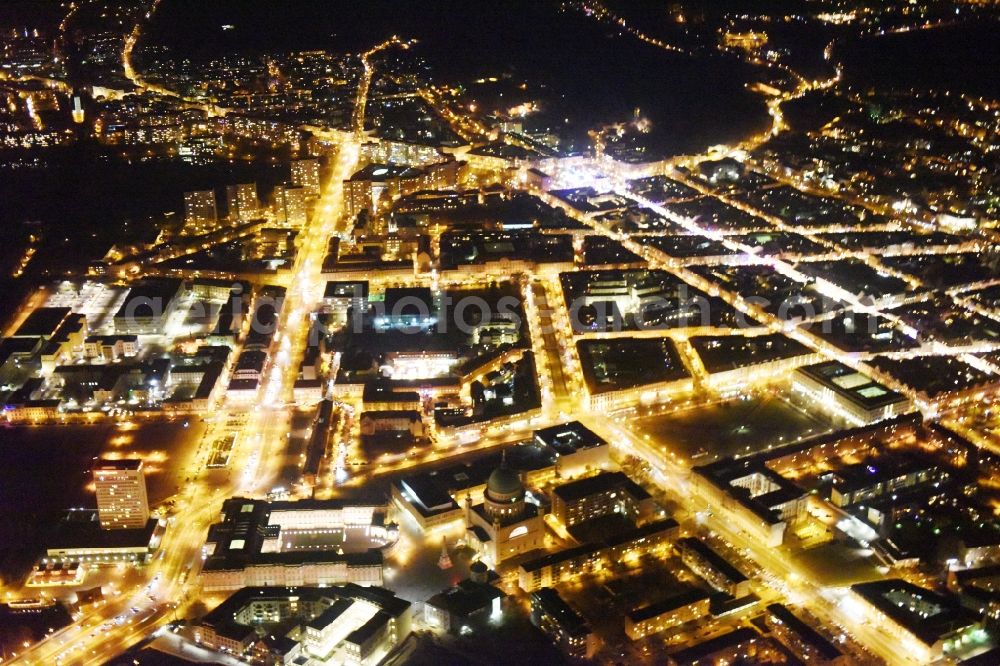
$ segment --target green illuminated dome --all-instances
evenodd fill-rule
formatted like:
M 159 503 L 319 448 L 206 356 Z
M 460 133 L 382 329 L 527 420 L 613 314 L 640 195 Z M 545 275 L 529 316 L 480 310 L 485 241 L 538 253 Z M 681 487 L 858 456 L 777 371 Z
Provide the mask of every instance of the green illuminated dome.
M 493 471 L 488 480 L 487 485 L 487 491 L 494 496 L 508 496 L 520 494 L 523 490 L 523 486 L 518 473 L 503 465 Z

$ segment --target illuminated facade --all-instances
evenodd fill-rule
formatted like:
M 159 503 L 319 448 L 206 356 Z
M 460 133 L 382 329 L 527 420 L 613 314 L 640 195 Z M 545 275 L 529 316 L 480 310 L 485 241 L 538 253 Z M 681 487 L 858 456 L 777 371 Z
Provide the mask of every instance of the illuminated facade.
M 679 524 L 671 518 L 664 518 L 624 532 L 602 542 L 590 543 L 543 556 L 521 563 L 518 568 L 518 586 L 528 592 L 544 587 L 550 587 L 583 574 L 598 572 L 623 559 L 638 557 L 645 554 L 664 551 L 680 536 Z
M 592 657 L 600 643 L 584 619 L 552 588 L 546 587 L 533 592 L 530 596 L 531 622 L 544 632 L 568 655 L 577 659 L 584 659 Z
M 665 631 L 708 616 L 710 611 L 710 598 L 706 590 L 694 589 L 679 595 L 649 605 L 634 609 L 626 614 L 625 625 L 625 633 L 632 640 L 639 640 L 649 635 Z
M 328 588 L 286 587 L 247 587 L 240 590 L 184 631 L 184 635 L 198 645 L 208 649 L 229 654 L 252 663 L 284 664 L 300 663 L 365 665 L 378 663 L 410 634 L 412 619 L 411 603 L 382 588 L 347 584 Z
M 307 198 L 314 199 L 319 197 L 321 185 L 320 180 L 320 168 L 319 161 L 315 159 L 303 159 L 299 160 L 294 160 L 291 164 L 291 183 L 304 189 Z
M 231 590 L 250 585 L 332 585 L 348 582 L 366 585 L 382 585 L 383 548 L 394 543 L 398 533 L 394 525 L 386 522 L 385 504 L 335 500 L 261 501 L 233 498 L 224 503 L 221 521 L 211 526 L 205 547 L 207 558 L 201 574 L 205 590 Z M 346 544 L 352 544 L 352 552 L 344 552 Z
M 229 218 L 234 220 L 245 221 L 259 217 L 261 212 L 255 183 L 227 185 L 226 194 Z
M 142 460 L 100 460 L 92 467 L 98 511 L 102 528 L 109 529 L 144 528 L 149 518 L 149 511 Z
M 903 414 L 913 409 L 912 401 L 865 375 L 837 361 L 828 361 L 801 367 L 794 372 L 793 389 L 802 394 L 813 403 L 820 405 L 858 425 L 862 425 Z
M 491 474 L 484 492 L 482 504 L 472 505 L 471 497 L 466 497 L 466 513 L 467 541 L 485 561 L 494 565 L 510 558 L 542 547 L 544 538 L 544 522 L 540 510 L 536 505 L 526 502 L 526 491 L 519 474 L 507 466 L 505 457 L 500 467 Z
M 344 196 L 347 215 L 352 219 L 364 210 L 373 213 L 384 198 L 391 200 L 403 195 L 426 189 L 440 189 L 456 187 L 461 177 L 463 165 L 457 161 L 452 160 L 420 167 L 399 166 L 388 164 L 371 164 L 355 174 L 344 183 Z
M 301 227 L 306 224 L 308 215 L 307 190 L 303 187 L 285 185 L 277 188 L 275 196 L 275 210 L 278 220 L 290 227 Z
M 194 226 L 201 226 L 214 224 L 218 219 L 218 215 L 214 190 L 184 192 L 184 200 L 185 222 Z
M 632 481 L 623 472 L 607 472 L 558 486 L 552 493 L 552 514 L 559 522 L 568 527 L 590 520 L 616 513 L 632 520 L 649 515 L 654 505 L 652 498 L 645 490 Z

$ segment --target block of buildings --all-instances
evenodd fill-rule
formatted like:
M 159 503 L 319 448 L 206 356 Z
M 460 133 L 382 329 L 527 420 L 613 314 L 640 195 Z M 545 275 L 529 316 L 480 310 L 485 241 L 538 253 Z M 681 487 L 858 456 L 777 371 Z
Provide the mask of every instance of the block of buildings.
M 734 597 L 743 597 L 750 593 L 750 580 L 734 566 L 704 542 L 697 538 L 689 537 L 678 540 L 676 545 L 682 560 L 688 567 L 716 589 L 727 593 Z
M 584 473 L 607 468 L 610 461 L 609 454 L 610 448 L 607 442 L 578 421 L 574 421 L 533 431 L 535 442 L 552 450 L 556 457 L 556 473 L 563 478 L 572 478 Z
M 793 375 L 793 389 L 805 395 L 814 404 L 818 404 L 858 425 L 863 425 L 903 414 L 913 409 L 912 401 L 904 395 L 892 390 L 869 377 L 837 361 L 826 361 L 816 364 L 803 366 L 796 369 Z
M 182 281 L 175 279 L 149 280 L 131 288 L 113 319 L 116 334 L 154 335 L 163 334 L 167 321 L 176 310 L 187 292 Z
M 560 485 L 553 490 L 551 496 L 552 503 L 551 512 L 555 518 L 568 528 L 579 523 L 613 514 L 618 514 L 634 521 L 650 516 L 654 509 L 654 502 L 649 493 L 621 472 L 606 472 Z
M 530 616 L 532 623 L 548 635 L 563 652 L 575 659 L 587 659 L 593 656 L 599 646 L 599 641 L 584 618 L 569 605 L 559 594 L 557 590 L 549 587 L 544 587 L 530 593 Z
M 207 649 L 228 654 L 251 663 L 281 664 L 332 663 L 360 666 L 378 663 L 411 634 L 412 604 L 381 587 L 364 587 L 349 583 L 330 587 L 291 587 L 251 586 L 240 589 L 210 612 L 184 629 L 183 633 L 196 644 Z
M 391 200 L 400 196 L 421 190 L 455 188 L 462 172 L 463 165 L 455 160 L 451 160 L 417 167 L 382 164 L 370 164 L 354 174 L 344 184 L 344 195 L 348 216 L 355 218 L 362 210 L 373 214 L 382 199 Z
M 773 646 L 767 645 L 768 641 L 752 628 L 743 627 L 681 650 L 669 656 L 667 662 L 668 666 L 715 666 L 722 664 L 741 663 L 741 660 L 748 660 L 754 658 L 762 651 L 773 650 Z M 782 655 L 778 655 L 778 660 L 763 663 L 788 663 L 787 659 L 780 659 Z
M 384 502 L 331 500 L 267 501 L 232 498 L 224 503 L 220 520 L 211 526 L 205 548 L 207 556 L 202 572 L 203 583 L 205 590 L 231 590 L 250 585 L 331 585 L 350 582 L 368 585 L 381 585 L 383 578 L 383 548 L 393 542 L 399 533 L 385 520 L 387 507 Z M 326 535 L 317 542 L 316 530 Z
M 599 571 L 627 557 L 637 557 L 645 554 L 665 551 L 680 535 L 679 524 L 673 519 L 665 518 L 626 531 L 601 541 L 581 545 L 525 561 L 518 566 L 518 586 L 528 592 L 544 587 L 549 587 L 584 574 Z
M 977 614 L 961 605 L 957 597 L 932 591 L 899 579 L 889 579 L 851 585 L 851 590 L 855 598 L 863 604 L 864 612 L 888 634 L 900 641 L 900 648 L 923 662 L 930 662 L 944 657 L 970 640 L 985 640 L 985 634 Z
M 680 594 L 629 611 L 625 618 L 625 633 L 632 640 L 638 640 L 650 635 L 681 626 L 708 616 L 710 612 L 710 594 L 702 589 L 692 589 Z

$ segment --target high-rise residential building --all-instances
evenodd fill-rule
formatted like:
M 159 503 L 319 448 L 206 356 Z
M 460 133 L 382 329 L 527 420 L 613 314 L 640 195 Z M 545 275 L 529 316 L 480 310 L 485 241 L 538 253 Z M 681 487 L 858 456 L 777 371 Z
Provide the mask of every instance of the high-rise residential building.
M 302 159 L 292 161 L 291 166 L 291 182 L 295 185 L 305 188 L 307 197 L 312 198 L 318 198 L 320 191 L 320 168 L 319 161 L 315 159 Z
M 246 183 L 227 186 L 226 193 L 228 212 L 230 219 L 242 221 L 253 219 L 260 216 L 260 205 L 257 194 L 256 183 Z
M 214 190 L 203 190 L 199 191 L 186 192 L 184 195 L 185 217 L 185 222 L 191 224 L 212 224 L 216 222 L 218 218 L 216 203 L 216 199 Z
M 103 529 L 144 528 L 149 518 L 149 509 L 142 461 L 134 459 L 120 460 L 99 459 L 93 467 L 93 477 L 95 482 L 98 514 Z
M 344 184 L 344 200 L 348 218 L 355 218 L 363 209 L 373 214 L 382 201 L 386 201 L 421 190 L 455 188 L 464 174 L 464 163 L 451 160 L 419 167 L 388 164 L 369 164 L 351 176 Z
M 300 227 L 306 225 L 308 208 L 306 191 L 304 187 L 284 185 L 277 188 L 275 200 L 276 214 L 278 220 L 291 227 Z

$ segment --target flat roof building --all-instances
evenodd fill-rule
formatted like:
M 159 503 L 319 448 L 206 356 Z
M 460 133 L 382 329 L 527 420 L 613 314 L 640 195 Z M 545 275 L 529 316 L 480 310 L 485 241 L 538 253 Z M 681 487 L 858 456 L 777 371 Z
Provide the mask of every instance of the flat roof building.
M 743 597 L 750 593 L 750 581 L 745 575 L 700 539 L 689 537 L 681 539 L 677 542 L 677 547 L 681 554 L 682 561 L 717 590 L 725 592 L 735 597 Z
M 481 622 L 499 618 L 502 614 L 502 605 L 506 594 L 489 583 L 467 579 L 448 589 L 433 596 L 425 602 L 424 616 L 427 623 L 444 631 L 459 634 L 463 627 L 468 627 Z
M 625 633 L 632 640 L 638 640 L 650 635 L 674 628 L 710 615 L 710 593 L 700 589 L 690 589 L 690 590 L 654 603 L 637 608 L 626 613 L 625 624 Z
M 178 306 L 185 291 L 183 280 L 177 279 L 149 280 L 131 288 L 121 306 L 114 316 L 115 333 L 122 334 L 153 335 L 162 334 L 168 319 Z
M 530 615 L 532 623 L 544 632 L 568 655 L 577 659 L 584 659 L 592 657 L 599 643 L 587 622 L 560 595 L 556 589 L 544 587 L 531 593 L 530 598 Z
M 90 566 L 113 565 L 128 562 L 145 563 L 159 545 L 158 520 L 152 517 L 139 527 L 131 528 L 106 529 L 102 527 L 97 510 L 78 510 L 66 512 L 46 542 L 46 553 L 42 565 L 53 563 L 60 564 L 81 563 Z
M 827 361 L 797 368 L 794 374 L 793 388 L 833 412 L 843 416 L 856 425 L 863 425 L 905 413 L 913 409 L 912 400 L 865 375 L 837 361 Z
M 31 312 L 14 333 L 11 338 L 41 338 L 47 340 L 53 336 L 72 313 L 71 307 L 40 307 Z
M 352 311 L 355 321 L 361 322 L 360 316 L 368 310 L 369 281 L 358 280 L 356 281 L 327 281 L 323 298 L 323 303 L 332 310 L 337 323 L 346 323 L 348 312 Z
M 579 523 L 617 513 L 632 520 L 649 515 L 652 511 L 654 503 L 649 493 L 621 472 L 606 472 L 561 485 L 552 491 L 552 514 L 567 528 Z
M 324 500 L 271 501 L 231 498 L 223 504 L 221 520 L 211 526 L 206 541 L 207 558 L 201 573 L 205 590 L 230 590 L 249 585 L 328 585 L 348 582 L 377 585 L 382 583 L 383 548 L 393 542 L 399 533 L 392 524 L 386 524 L 387 504 L 383 501 L 330 499 Z
M 587 472 L 606 468 L 610 462 L 610 447 L 606 441 L 577 420 L 537 430 L 533 433 L 535 442 L 548 448 L 556 457 L 556 471 L 562 478 L 571 478 Z
M 306 663 L 324 663 L 334 655 L 338 656 L 338 663 L 365 665 L 378 663 L 411 633 L 412 604 L 381 587 L 364 587 L 349 583 L 330 587 L 296 587 L 253 586 L 240 589 L 213 610 L 182 630 L 186 636 L 204 648 L 229 654 L 251 663 L 297 664 Z
M 291 161 L 290 174 L 291 182 L 295 185 L 304 188 L 307 198 L 314 199 L 319 197 L 321 185 L 320 178 L 320 165 L 318 159 L 300 159 Z
M 284 185 L 277 187 L 275 197 L 275 212 L 279 221 L 290 227 L 300 228 L 306 224 L 308 217 L 308 194 L 306 188 L 295 186 Z
M 100 459 L 92 468 L 99 517 L 102 529 L 144 528 L 150 516 L 142 460 L 112 460 Z
M 921 661 L 934 661 L 963 646 L 971 638 L 985 638 L 982 627 L 976 614 L 960 604 L 957 598 L 925 589 L 900 579 L 890 579 L 852 585 L 850 590 L 874 611 L 874 622 L 879 624 L 885 632 L 904 641 L 901 645 Z
M 247 183 L 226 186 L 226 194 L 229 217 L 234 220 L 245 221 L 260 217 L 260 204 L 257 191 L 256 183 Z
M 781 604 L 774 603 L 767 606 L 766 622 L 774 635 L 804 662 L 824 666 L 849 666 L 854 663 L 852 658 L 793 613 L 789 608 Z
M 391 287 L 385 290 L 383 303 L 375 305 L 377 314 L 375 322 L 377 327 L 384 328 L 398 326 L 416 326 L 430 324 L 436 316 L 437 309 L 431 288 L 423 287 Z

